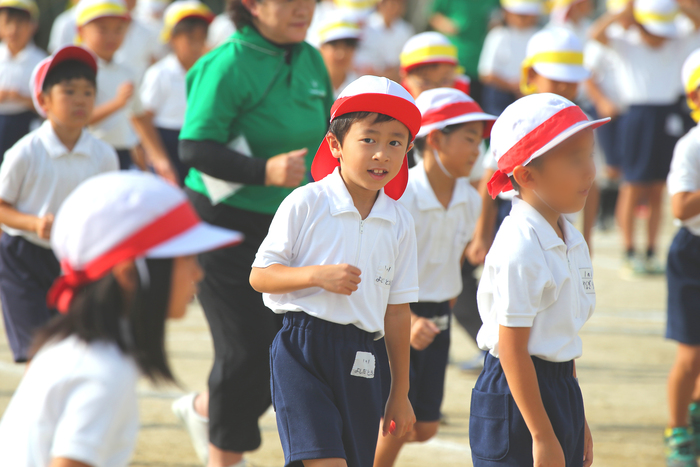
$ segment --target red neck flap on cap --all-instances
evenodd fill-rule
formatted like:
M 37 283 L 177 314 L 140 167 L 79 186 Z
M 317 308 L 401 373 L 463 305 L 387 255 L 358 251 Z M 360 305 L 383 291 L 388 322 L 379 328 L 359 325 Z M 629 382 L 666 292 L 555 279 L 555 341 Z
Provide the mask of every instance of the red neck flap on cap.
M 455 103 L 451 103 L 429 111 L 425 113 L 422 118 L 422 125 L 425 126 L 451 119 L 467 114 L 474 113 L 483 113 L 482 108 L 475 102 L 457 102 Z M 488 138 L 490 134 L 494 121 L 488 121 L 484 120 L 484 138 Z
M 47 301 L 49 308 L 56 308 L 60 312 L 66 314 L 76 292 L 84 286 L 102 278 L 115 266 L 121 262 L 137 258 L 153 248 L 185 232 L 198 224 L 200 219 L 191 206 L 189 202 L 185 201 L 144 227 L 137 231 L 107 252 L 91 261 L 82 270 L 75 270 L 65 261 L 60 262 L 64 273 L 55 281 L 48 294 Z
M 341 98 L 336 101 L 331 110 L 331 121 L 342 115 L 355 112 L 368 112 L 379 113 L 390 116 L 407 126 L 413 139 L 421 127 L 421 114 L 415 104 L 401 97 L 388 94 L 374 93 L 365 93 Z M 315 181 L 319 181 L 332 173 L 340 164 L 339 160 L 334 157 L 325 137 L 315 156 L 311 169 L 312 176 Z M 384 188 L 384 193 L 396 201 L 404 194 L 408 181 L 408 164 L 406 156 L 399 172 Z
M 488 183 L 488 192 L 494 200 L 502 192 L 510 191 L 514 188 L 508 176 L 516 166 L 524 164 L 529 158 L 563 132 L 575 124 L 584 121 L 589 121 L 582 110 L 574 105 L 563 109 L 553 115 L 527 134 L 508 150 L 498 161 L 498 169 Z

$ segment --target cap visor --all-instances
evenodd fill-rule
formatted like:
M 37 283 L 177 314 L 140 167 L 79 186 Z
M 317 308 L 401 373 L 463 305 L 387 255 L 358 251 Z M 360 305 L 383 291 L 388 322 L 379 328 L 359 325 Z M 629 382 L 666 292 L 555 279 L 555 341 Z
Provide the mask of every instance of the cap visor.
M 339 40 L 359 40 L 360 36 L 360 32 L 356 30 L 345 29 L 347 30 L 341 30 L 335 33 L 326 35 L 321 43 L 321 45 L 331 42 Z
M 503 9 L 513 14 L 521 15 L 538 16 L 543 14 L 543 9 L 541 5 L 537 4 L 523 4 L 525 5 L 509 6 L 503 6 Z
M 538 63 L 533 66 L 533 68 L 536 72 L 546 78 L 557 81 L 569 83 L 579 83 L 584 81 L 590 77 L 590 72 L 582 66 L 574 65 L 567 65 L 552 63 Z
M 646 24 L 642 24 L 644 29 L 651 34 L 669 39 L 674 39 L 679 37 L 679 31 L 677 26 L 675 22 L 651 22 Z
M 170 258 L 193 255 L 240 243 L 244 237 L 240 232 L 225 229 L 202 222 L 183 233 L 166 242 L 161 244 L 147 252 L 146 257 L 151 258 Z
M 484 133 L 484 137 L 488 139 L 493 124 L 497 119 L 497 117 L 492 115 L 480 112 L 466 114 L 449 119 L 439 123 L 422 126 L 416 137 L 425 137 L 432 131 L 435 129 L 441 129 L 453 125 L 464 123 L 481 121 L 485 123 Z
M 595 129 L 611 121 L 611 118 L 607 118 L 581 122 L 575 124 L 560 134 L 533 154 L 524 165 L 526 165 L 534 159 L 544 154 L 574 135 L 588 128 Z

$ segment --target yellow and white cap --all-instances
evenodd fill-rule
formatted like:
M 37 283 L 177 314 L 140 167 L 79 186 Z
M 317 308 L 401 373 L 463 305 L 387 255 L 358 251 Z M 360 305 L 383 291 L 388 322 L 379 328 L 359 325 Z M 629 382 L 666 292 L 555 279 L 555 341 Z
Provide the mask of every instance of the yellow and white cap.
M 83 26 L 94 20 L 105 17 L 115 17 L 130 20 L 130 15 L 124 0 L 81 0 L 76 7 L 76 25 L 79 27 Z
M 0 9 L 5 8 L 10 8 L 25 11 L 30 14 L 31 18 L 35 21 L 38 20 L 39 14 L 39 10 L 34 0 L 0 0 Z
M 685 94 L 688 95 L 699 88 L 700 88 L 700 49 L 697 49 L 690 54 L 683 64 L 682 73 L 682 80 Z M 696 122 L 700 121 L 700 110 L 696 104 L 692 100 L 688 99 L 688 105 L 692 111 L 691 115 Z
M 543 14 L 545 9 L 544 0 L 501 0 L 501 7 L 510 13 L 521 15 L 532 15 L 534 16 Z
M 584 81 L 590 76 L 590 72 L 584 67 L 583 45 L 574 33 L 567 28 L 559 27 L 551 27 L 536 33 L 528 42 L 526 59 L 522 62 L 521 91 L 525 94 L 533 94 L 537 90 L 527 84 L 528 73 L 531 68 L 540 75 L 552 80 L 571 83 L 578 83 Z
M 678 30 L 676 20 L 680 10 L 676 0 L 635 0 L 634 5 L 634 17 L 636 21 L 650 33 L 661 37 L 670 38 L 674 38 L 678 36 Z
M 587 0 L 551 0 L 549 3 L 550 13 L 550 17 L 553 22 L 560 24 L 564 24 L 567 20 L 568 15 L 571 8 L 574 5 Z
M 400 56 L 400 66 L 403 71 L 409 71 L 414 68 L 423 65 L 441 63 L 451 64 L 457 66 L 458 64 L 458 52 L 456 46 L 451 43 L 447 37 L 440 33 L 436 32 L 425 32 L 416 35 L 409 39 L 404 46 Z
M 607 11 L 612 14 L 618 14 L 622 12 L 632 0 L 607 0 L 606 5 Z
M 345 39 L 360 39 L 362 32 L 361 26 L 357 19 L 356 15 L 350 14 L 334 14 L 325 19 L 318 30 L 318 44 L 322 45 L 333 41 Z
M 199 18 L 209 23 L 213 22 L 214 14 L 204 3 L 196 0 L 177 0 L 167 7 L 164 13 L 164 26 L 161 32 L 161 38 L 162 42 L 169 42 L 173 28 L 181 21 L 188 18 Z
M 334 0 L 334 3 L 338 8 L 343 9 L 363 15 L 369 15 L 376 7 L 381 0 Z

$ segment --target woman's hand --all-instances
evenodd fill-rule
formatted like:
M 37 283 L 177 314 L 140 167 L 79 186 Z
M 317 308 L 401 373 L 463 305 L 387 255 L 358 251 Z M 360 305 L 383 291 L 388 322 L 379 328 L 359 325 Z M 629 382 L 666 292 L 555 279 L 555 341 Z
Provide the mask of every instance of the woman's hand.
M 265 186 L 273 186 L 293 188 L 299 186 L 303 180 L 307 171 L 305 161 L 305 157 L 308 153 L 308 149 L 301 149 L 275 156 L 269 159 L 266 165 Z

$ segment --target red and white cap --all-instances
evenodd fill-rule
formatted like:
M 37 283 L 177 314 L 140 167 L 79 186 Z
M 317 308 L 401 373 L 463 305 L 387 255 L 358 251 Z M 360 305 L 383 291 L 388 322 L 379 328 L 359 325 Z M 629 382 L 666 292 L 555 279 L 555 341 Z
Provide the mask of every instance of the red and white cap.
M 114 266 L 124 261 L 145 258 L 172 258 L 191 255 L 239 243 L 243 238 L 242 234 L 204 223 L 195 212 L 183 191 L 150 174 L 137 172 L 110 172 L 89 179 L 77 187 L 67 198 L 57 213 L 51 233 L 52 248 L 61 265 L 63 273 L 55 282 L 48 294 L 48 305 L 66 313 L 75 293 L 82 287 L 107 275 Z
M 399 121 L 408 127 L 410 133 L 414 139 L 421 127 L 421 115 L 411 95 L 399 84 L 386 78 L 374 76 L 364 76 L 359 78 L 346 87 L 335 102 L 331 110 L 331 123 L 336 117 L 355 112 L 369 112 L 385 114 Z M 319 181 L 329 175 L 340 165 L 339 160 L 334 157 L 325 138 L 315 156 L 311 169 L 311 173 L 315 181 Z M 408 182 L 408 163 L 405 157 L 399 174 L 384 187 L 385 193 L 393 199 L 398 200 L 404 192 Z
M 46 115 L 39 103 L 39 97 L 42 92 L 44 82 L 48 73 L 59 64 L 65 61 L 74 60 L 82 62 L 86 64 L 97 73 L 98 68 L 96 59 L 91 52 L 82 47 L 69 45 L 57 50 L 54 54 L 42 60 L 33 70 L 30 82 L 32 86 L 32 100 L 37 113 L 46 119 Z
M 485 122 L 484 138 L 488 138 L 493 124 L 498 117 L 485 113 L 482 109 L 474 100 L 463 92 L 453 88 L 438 88 L 423 92 L 416 100 L 416 104 L 421 112 L 422 116 L 422 126 L 416 137 L 424 137 L 434 130 L 441 130 L 449 126 L 468 122 L 481 121 Z
M 572 136 L 587 128 L 596 128 L 610 121 L 610 117 L 591 121 L 578 106 L 563 97 L 549 93 L 528 95 L 508 106 L 494 124 L 491 136 L 491 150 L 499 168 L 488 183 L 489 194 L 495 199 L 500 192 L 512 191 L 513 187 L 508 177 L 512 175 L 514 167 L 525 166 Z

